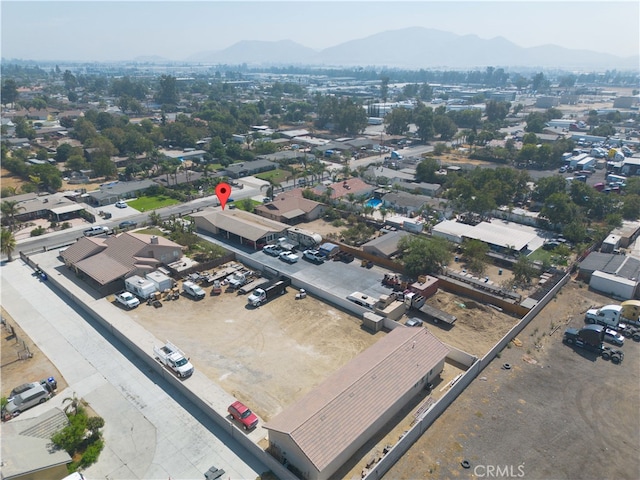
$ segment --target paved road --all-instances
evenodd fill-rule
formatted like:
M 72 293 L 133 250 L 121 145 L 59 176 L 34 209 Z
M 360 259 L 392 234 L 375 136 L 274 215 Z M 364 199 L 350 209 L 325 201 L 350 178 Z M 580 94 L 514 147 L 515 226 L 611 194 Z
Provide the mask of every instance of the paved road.
M 88 401 L 93 409 L 105 419 L 105 448 L 98 462 L 86 471 L 87 478 L 132 479 L 183 479 L 203 478 L 205 472 L 214 465 L 226 471 L 225 478 L 242 479 L 255 478 L 267 469 L 226 433 L 221 430 L 180 394 L 101 327 L 68 304 L 48 282 L 41 282 L 32 275 L 32 270 L 19 260 L 1 266 L 2 305 L 59 370 L 69 385 L 68 391 L 61 392 L 49 402 L 24 413 L 23 417 L 40 414 L 43 409 L 59 404 L 73 392 Z

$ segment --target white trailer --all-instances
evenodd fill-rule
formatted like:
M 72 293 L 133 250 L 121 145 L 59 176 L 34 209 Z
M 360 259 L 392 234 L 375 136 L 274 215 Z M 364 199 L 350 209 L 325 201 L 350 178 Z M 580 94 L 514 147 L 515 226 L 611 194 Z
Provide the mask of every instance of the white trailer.
M 143 299 L 147 299 L 149 298 L 158 291 L 157 287 L 152 281 L 148 280 L 136 275 L 125 279 L 125 289 Z

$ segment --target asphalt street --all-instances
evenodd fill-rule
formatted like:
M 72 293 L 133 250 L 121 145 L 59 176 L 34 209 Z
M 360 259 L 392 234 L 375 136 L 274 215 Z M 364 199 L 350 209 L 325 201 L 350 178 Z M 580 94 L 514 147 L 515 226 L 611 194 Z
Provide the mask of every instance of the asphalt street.
M 89 402 L 92 409 L 105 419 L 104 435 L 105 447 L 98 462 L 85 471 L 86 478 L 127 479 L 200 479 L 211 466 L 226 470 L 225 478 L 240 479 L 255 478 L 268 469 L 190 402 L 139 359 L 125 346 L 84 314 L 47 282 L 42 282 L 33 275 L 33 270 L 19 259 L 1 266 L 2 305 L 48 358 L 54 363 L 69 385 L 68 389 L 59 393 L 49 402 L 23 413 L 21 418 L 38 415 L 43 409 L 61 405 L 63 400 L 74 393 Z

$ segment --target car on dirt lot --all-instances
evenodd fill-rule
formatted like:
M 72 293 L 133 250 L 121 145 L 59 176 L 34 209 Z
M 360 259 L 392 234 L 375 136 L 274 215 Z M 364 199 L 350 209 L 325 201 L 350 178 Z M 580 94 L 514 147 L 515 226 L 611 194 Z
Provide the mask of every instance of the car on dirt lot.
M 281 252 L 282 251 L 279 247 L 275 245 L 269 244 L 270 245 L 265 245 L 262 250 L 265 253 L 272 256 L 278 256 Z
M 415 327 L 420 327 L 423 325 L 423 321 L 417 318 L 413 317 L 409 319 L 408 319 L 405 324 L 406 326 Z
M 623 346 L 624 342 L 624 336 L 616 331 L 612 329 L 606 328 L 604 335 L 604 341 L 611 344 L 618 346 Z
M 236 401 L 228 407 L 228 412 L 232 418 L 242 424 L 244 430 L 248 430 L 252 429 L 256 427 L 258 423 L 258 417 L 245 405 L 239 401 Z

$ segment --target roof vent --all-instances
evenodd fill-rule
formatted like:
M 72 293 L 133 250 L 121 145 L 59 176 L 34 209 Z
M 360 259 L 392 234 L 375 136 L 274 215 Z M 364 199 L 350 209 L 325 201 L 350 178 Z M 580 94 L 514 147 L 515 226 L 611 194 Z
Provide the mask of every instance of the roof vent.
M 152 235 L 154 236 L 151 236 L 150 243 L 153 244 L 158 244 L 158 237 L 156 235 Z

